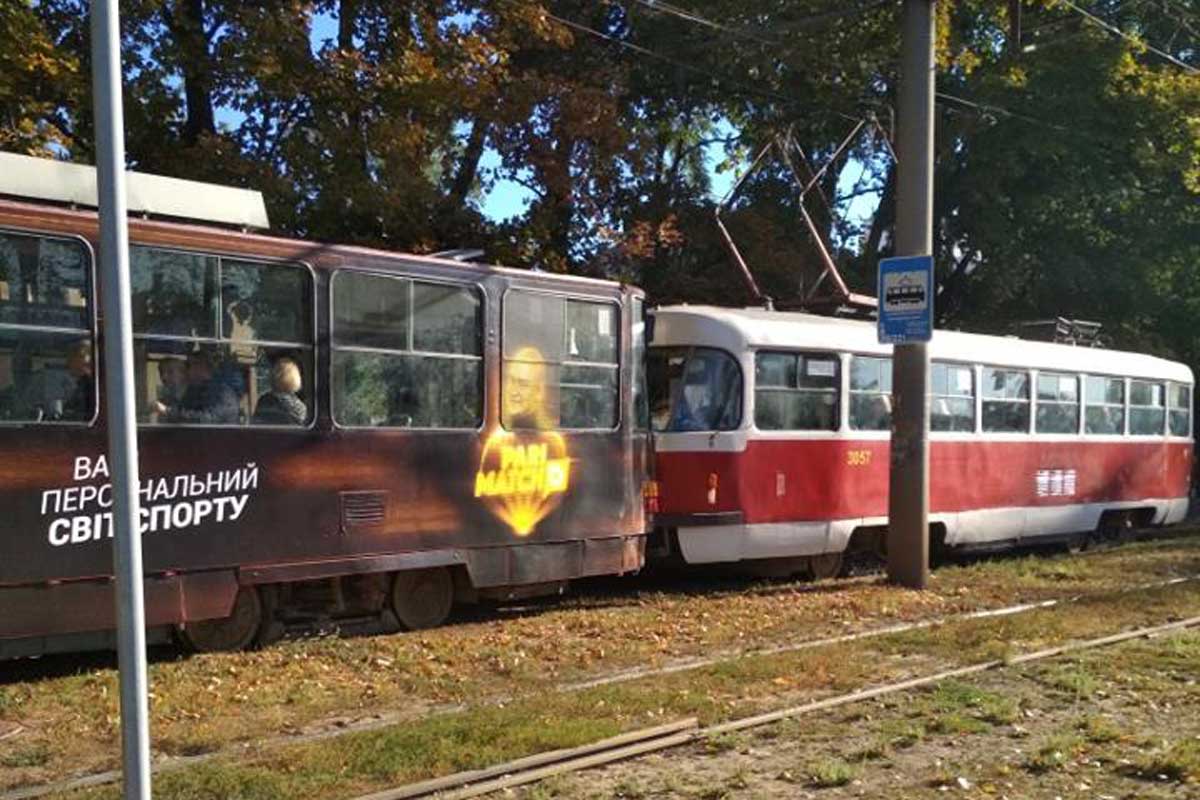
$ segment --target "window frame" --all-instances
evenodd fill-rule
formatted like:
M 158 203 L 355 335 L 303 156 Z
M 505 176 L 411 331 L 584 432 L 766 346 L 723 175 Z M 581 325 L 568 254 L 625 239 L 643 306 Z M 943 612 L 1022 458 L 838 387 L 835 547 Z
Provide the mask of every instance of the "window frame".
M 1167 396 L 1166 400 L 1167 418 L 1166 434 L 1167 438 L 1184 439 L 1191 439 L 1193 435 L 1194 425 L 1193 419 L 1194 385 L 1176 381 L 1167 381 Z M 1188 423 L 1187 432 L 1183 434 L 1175 434 L 1171 428 L 1171 412 L 1181 410 L 1186 411 Z M 1188 403 L 1186 407 L 1173 406 L 1171 389 L 1181 387 L 1188 390 Z
M 1162 379 L 1132 378 L 1127 378 L 1126 389 L 1126 434 L 1132 437 L 1147 438 L 1164 437 L 1169 435 L 1169 401 L 1168 392 L 1169 381 Z M 1160 409 L 1162 414 L 1162 425 L 1157 433 L 1135 433 L 1133 429 L 1133 413 L 1135 409 Z M 1133 387 L 1135 383 L 1162 387 L 1162 404 L 1158 406 L 1134 404 L 1133 399 Z
M 979 365 L 971 362 L 930 358 L 929 388 L 930 409 L 929 432 L 931 436 L 952 437 L 973 436 L 981 432 L 982 414 L 980 385 L 981 381 L 981 375 L 977 369 Z M 967 399 L 971 400 L 972 426 L 966 430 L 936 430 L 933 426 L 933 420 L 934 414 L 932 406 L 933 402 L 938 399 Z M 960 395 L 945 395 L 933 393 L 933 369 L 935 365 L 965 369 L 971 376 L 971 392 L 970 396 Z
M 1066 371 L 1055 369 L 1039 369 L 1034 371 L 1033 378 L 1032 397 L 1035 404 L 1033 410 L 1033 436 L 1080 436 L 1085 424 L 1085 385 L 1084 376 L 1077 372 Z M 1057 400 L 1041 400 L 1040 395 L 1040 381 L 1043 376 L 1052 376 L 1060 379 L 1064 377 L 1075 379 L 1076 389 L 1076 399 L 1073 404 L 1075 408 L 1076 418 L 1076 423 L 1073 431 L 1042 431 L 1038 429 L 1038 411 L 1043 404 L 1051 406 L 1069 406 L 1073 403 Z
M 488 407 L 487 330 L 488 295 L 484 284 L 480 281 L 436 278 L 409 272 L 395 272 L 375 267 L 356 267 L 351 265 L 338 267 L 330 272 L 327 297 L 329 313 L 328 358 L 330 401 L 329 416 L 333 429 L 348 431 L 433 433 L 450 434 L 480 434 L 487 426 Z M 410 355 L 479 362 L 481 373 L 479 423 L 472 427 L 393 426 L 348 425 L 338 422 L 334 401 L 334 355 L 338 350 L 380 355 Z M 409 320 L 407 341 L 410 349 L 405 351 L 335 344 L 335 318 L 334 293 L 337 276 L 344 272 L 400 280 L 469 289 L 476 292 L 480 301 L 479 328 L 479 356 L 411 350 L 415 334 L 415 318 L 413 312 L 414 292 L 409 292 Z
M 1035 426 L 1035 411 L 1034 407 L 1036 390 L 1034 381 L 1037 371 L 1031 367 L 1018 367 L 984 363 L 978 365 L 980 370 L 978 374 L 979 384 L 978 391 L 979 415 L 977 429 L 982 436 L 998 436 L 1009 437 L 1030 436 L 1034 434 Z M 987 402 L 1012 404 L 1019 403 L 1024 404 L 1027 410 L 1027 424 L 1023 430 L 989 430 L 985 428 L 984 409 Z M 987 370 L 991 370 L 1014 373 L 1024 373 L 1029 396 L 1023 399 L 986 397 L 984 387 Z
M 1093 437 L 1125 437 L 1129 435 L 1129 379 L 1124 376 L 1110 374 L 1090 373 L 1083 373 L 1083 391 L 1082 398 L 1083 410 L 1082 435 Z M 1123 414 L 1121 431 L 1116 432 L 1092 432 L 1087 429 L 1087 410 L 1092 407 L 1101 408 L 1121 408 Z M 1106 381 L 1120 381 L 1122 386 L 1123 400 L 1121 404 L 1109 403 L 1090 403 L 1087 399 L 1087 381 L 1092 378 L 1100 379 Z
M 895 363 L 894 354 L 883 354 L 867 352 L 844 351 L 843 369 L 845 390 L 845 415 L 844 426 L 840 430 L 852 432 L 858 436 L 891 438 L 891 422 L 894 411 L 894 377 Z M 851 386 L 854 359 L 863 358 L 889 362 L 891 366 L 892 390 L 887 392 L 871 390 L 856 390 Z M 889 426 L 881 429 L 856 427 L 854 423 L 853 406 L 853 398 L 855 394 L 864 395 L 887 396 L 890 400 L 888 413 L 889 419 Z
M 308 274 L 311 303 L 311 342 L 300 346 L 312 354 L 311 401 L 308 420 L 305 425 L 273 425 L 252 423 L 199 425 L 187 423 L 154 423 L 137 421 L 138 430 L 152 431 L 161 429 L 218 430 L 310 431 L 316 427 L 320 409 L 319 399 L 321 394 L 318 321 L 319 289 L 316 271 L 308 261 L 219 250 L 196 250 L 170 245 L 160 245 L 130 240 L 132 272 L 132 249 L 143 248 L 166 252 L 217 258 L 218 297 L 221 291 L 221 261 L 227 259 L 244 263 L 257 263 L 303 269 Z M 154 340 L 204 344 L 210 346 L 250 345 L 259 348 L 296 348 L 298 343 L 267 340 L 235 340 L 222 337 L 196 337 L 160 334 L 141 334 L 133 332 L 132 341 Z M 216 331 L 223 334 L 218 313 Z
M 500 298 L 498 343 L 499 347 L 499 377 L 501 390 L 497 408 L 499 429 L 511 432 L 536 430 L 529 428 L 509 428 L 504 423 L 504 382 L 506 357 L 507 311 L 509 293 L 516 292 L 562 298 L 565 302 L 572 300 L 613 307 L 616 311 L 616 363 L 611 365 L 599 362 L 576 361 L 542 362 L 560 367 L 575 366 L 611 368 L 616 375 L 616 417 L 611 427 L 564 427 L 561 423 L 561 413 L 558 425 L 547 430 L 568 434 L 587 433 L 612 433 L 620 430 L 625 422 L 625 415 L 622 401 L 625 384 L 622 376 L 625 342 L 623 327 L 625 303 L 619 297 L 590 295 L 573 292 L 527 286 L 510 281 L 505 287 Z M 567 318 L 564 305 L 564 327 Z M 561 391 L 562 383 L 561 378 L 558 385 Z
M 636 434 L 652 434 L 648 378 L 649 334 L 651 329 L 644 295 L 630 293 L 628 303 L 630 318 L 630 394 L 633 411 L 631 429 Z M 639 405 L 639 395 L 645 411 L 644 420 Z M 617 393 L 620 397 L 620 385 Z
M 843 429 L 842 396 L 845 370 L 840 351 L 832 350 L 785 349 L 766 347 L 751 347 L 755 372 L 755 383 L 751 392 L 747 393 L 743 373 L 743 401 L 742 416 L 745 417 L 745 400 L 748 393 L 753 395 L 754 407 L 750 420 L 754 430 L 772 435 L 781 434 L 793 434 L 820 435 L 836 433 Z M 823 428 L 764 428 L 759 426 L 758 417 L 758 395 L 759 391 L 773 391 L 800 395 L 833 393 L 833 427 Z M 827 389 L 817 389 L 794 386 L 760 386 L 757 376 L 758 360 L 760 355 L 780 355 L 806 360 L 811 357 L 832 361 L 834 366 L 833 386 Z M 799 381 L 799 369 L 796 375 Z
M 65 421 L 61 420 L 42 421 L 26 420 L 0 420 L 0 427 L 13 428 L 38 427 L 42 426 L 72 428 L 94 428 L 99 418 L 101 402 L 99 373 L 100 359 L 98 319 L 98 288 L 96 268 L 96 253 L 91 243 L 86 237 L 76 234 L 48 233 L 43 231 L 12 226 L 0 226 L 0 234 L 7 234 L 82 244 L 86 261 L 85 270 L 89 283 L 88 287 L 89 327 L 88 332 L 93 365 L 92 386 L 94 402 L 90 419 Z M 82 329 L 0 324 L 3 329 L 23 329 L 42 333 L 79 334 Z

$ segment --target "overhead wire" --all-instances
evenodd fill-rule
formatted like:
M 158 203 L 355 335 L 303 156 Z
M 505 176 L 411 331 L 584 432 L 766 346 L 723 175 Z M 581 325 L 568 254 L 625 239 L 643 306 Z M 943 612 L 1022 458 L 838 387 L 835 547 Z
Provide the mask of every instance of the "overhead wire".
M 1192 74 L 1200 74 L 1200 69 L 1183 61 L 1175 56 L 1146 42 L 1140 38 L 1129 33 L 1084 9 L 1069 0 L 1059 0 L 1062 4 L 1078 13 L 1096 25 L 1107 31 L 1138 45 Z
M 993 114 L 1019 120 L 1063 133 L 1073 133 L 1070 128 L 1053 123 L 1031 116 L 1016 112 L 1002 106 L 967 99 L 946 92 L 938 91 L 934 95 L 938 99 L 971 108 L 983 114 Z
M 745 92 L 756 94 L 784 103 L 794 103 L 791 99 L 762 88 L 755 87 L 727 77 L 717 75 L 709 71 L 642 46 L 630 41 L 613 36 L 579 22 L 561 17 L 546 11 L 545 17 L 574 30 L 590 35 L 626 49 L 708 78 L 714 81 L 736 87 Z
M 770 46 L 782 46 L 787 44 L 780 39 L 767 38 L 757 32 L 744 27 L 737 27 L 726 24 L 662 0 L 633 0 L 638 4 L 657 12 L 677 17 L 689 22 Z M 809 27 L 845 16 L 866 13 L 881 7 L 894 4 L 896 0 L 875 0 L 875 1 L 833 9 L 786 22 L 787 25 L 794 27 Z
M 543 12 L 546 18 L 572 29 L 592 36 L 631 51 L 707 78 L 716 83 L 736 88 L 745 93 L 765 97 L 790 107 L 795 107 L 800 105 L 796 100 L 766 89 L 748 84 L 733 78 L 716 74 L 710 71 L 637 44 L 633 42 L 613 36 L 579 22 L 561 17 L 547 11 Z M 828 112 L 847 120 L 857 122 L 859 118 L 837 111 Z

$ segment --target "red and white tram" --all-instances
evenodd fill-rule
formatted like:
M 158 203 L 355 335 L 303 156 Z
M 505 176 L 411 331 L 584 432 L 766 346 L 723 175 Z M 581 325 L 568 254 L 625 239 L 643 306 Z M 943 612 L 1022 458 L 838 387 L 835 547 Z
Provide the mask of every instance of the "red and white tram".
M 654 311 L 648 373 L 655 439 L 658 497 L 656 543 L 691 564 L 789 558 L 821 578 L 839 571 L 845 551 L 885 546 L 891 402 L 891 347 L 878 344 L 874 323 L 758 309 L 675 306 Z M 1117 535 L 1133 526 L 1170 524 L 1183 520 L 1187 509 L 1193 449 L 1191 414 L 1193 375 L 1186 365 L 1140 354 L 938 330 L 931 344 L 931 535 L 936 546 L 966 549 L 998 548 L 1018 543 L 1086 543 L 1092 536 Z

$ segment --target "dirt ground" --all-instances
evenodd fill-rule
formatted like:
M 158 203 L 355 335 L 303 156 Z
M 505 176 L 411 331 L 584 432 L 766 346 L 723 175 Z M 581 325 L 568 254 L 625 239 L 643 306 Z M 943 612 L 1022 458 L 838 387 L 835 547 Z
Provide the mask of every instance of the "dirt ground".
M 695 798 L 914 798 L 1093 798 L 1200 798 L 1200 632 L 1190 632 L 989 673 L 967 682 L 951 681 L 931 690 L 905 693 L 633 761 L 557 779 L 509 795 L 524 798 Z

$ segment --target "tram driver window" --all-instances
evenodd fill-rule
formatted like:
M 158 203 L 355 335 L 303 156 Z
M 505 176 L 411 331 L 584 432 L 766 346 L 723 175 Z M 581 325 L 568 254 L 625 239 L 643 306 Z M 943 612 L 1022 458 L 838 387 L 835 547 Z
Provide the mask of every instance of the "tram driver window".
M 984 432 L 1019 433 L 1028 433 L 1030 429 L 1030 399 L 1029 372 L 985 367 L 983 371 L 982 388 L 982 428 Z
M 648 375 L 653 429 L 658 432 L 710 432 L 736 429 L 741 424 L 743 387 L 740 368 L 735 360 L 725 352 L 710 348 L 659 347 L 650 349 Z
M 931 382 L 931 404 L 930 425 L 932 431 L 973 432 L 975 428 L 975 406 L 974 373 L 972 368 L 968 366 L 934 362 L 931 366 L 930 378 Z
M 1165 398 L 1165 388 L 1163 384 L 1134 380 L 1130 382 L 1129 399 L 1129 427 L 1131 435 L 1163 435 L 1166 421 Z
M 90 423 L 95 416 L 95 380 L 91 322 L 90 260 L 83 245 L 73 241 L 27 235 L 0 233 L 0 423 Z
M 1173 383 L 1169 385 L 1168 395 L 1169 405 L 1169 435 L 1186 437 L 1191 433 L 1190 426 L 1191 400 L 1191 387 L 1186 385 Z
M 479 292 L 472 287 L 417 281 L 395 276 L 343 270 L 333 277 L 333 415 L 338 424 L 347 427 L 474 429 L 481 423 L 483 411 L 482 302 Z
M 890 429 L 892 406 L 892 360 L 888 358 L 854 356 L 851 361 L 850 372 L 850 424 L 852 429 L 861 430 L 885 431 Z
M 1110 378 L 1098 376 L 1087 376 L 1085 384 L 1085 432 L 1089 434 L 1112 435 L 1122 435 L 1125 429 L 1125 383 L 1123 378 Z
M 501 401 L 502 423 L 508 429 L 612 429 L 618 422 L 619 340 L 619 307 L 612 303 L 580 300 L 511 289 L 504 299 L 504 357 L 502 374 L 503 390 Z
M 218 426 L 251 424 L 292 427 L 306 426 L 312 421 L 314 408 L 311 380 L 313 373 L 312 280 L 309 271 L 297 265 L 250 261 L 204 254 L 138 246 L 131 248 L 131 278 L 136 380 L 140 422 L 152 424 Z
M 828 355 L 772 352 L 758 352 L 755 361 L 755 423 L 761 430 L 836 430 L 838 426 L 839 362 L 836 356 Z
M 1077 434 L 1079 429 L 1079 380 L 1077 376 L 1045 372 L 1040 372 L 1037 379 L 1037 407 L 1035 425 L 1036 433 Z

